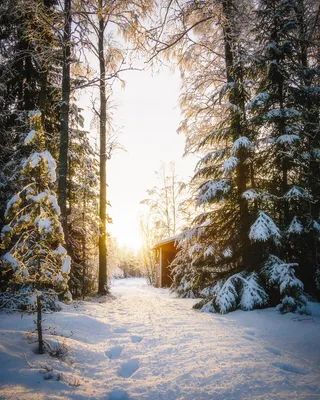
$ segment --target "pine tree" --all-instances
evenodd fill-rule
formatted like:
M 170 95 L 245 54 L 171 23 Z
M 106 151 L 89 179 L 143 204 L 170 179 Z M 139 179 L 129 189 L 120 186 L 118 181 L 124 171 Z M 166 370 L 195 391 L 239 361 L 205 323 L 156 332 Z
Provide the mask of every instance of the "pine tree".
M 10 275 L 9 286 L 6 293 L 2 293 L 2 300 L 7 303 L 10 292 L 14 295 L 10 300 L 13 304 L 30 309 L 36 308 L 37 314 L 37 325 L 39 344 L 39 353 L 43 353 L 42 322 L 42 307 L 51 308 L 57 295 L 62 299 L 69 300 L 71 296 L 68 290 L 68 276 L 70 268 L 70 258 L 61 244 L 63 240 L 63 235 L 59 217 L 60 211 L 53 188 L 56 177 L 56 164 L 49 151 L 44 148 L 44 134 L 41 124 L 41 114 L 37 112 L 30 112 L 30 131 L 25 137 L 24 144 L 32 151 L 29 157 L 24 159 L 21 166 L 21 174 L 20 178 L 21 190 L 11 198 L 7 204 L 5 215 L 7 223 L 2 229 L 3 248 L 7 251 L 2 258 L 3 265 L 1 273 Z

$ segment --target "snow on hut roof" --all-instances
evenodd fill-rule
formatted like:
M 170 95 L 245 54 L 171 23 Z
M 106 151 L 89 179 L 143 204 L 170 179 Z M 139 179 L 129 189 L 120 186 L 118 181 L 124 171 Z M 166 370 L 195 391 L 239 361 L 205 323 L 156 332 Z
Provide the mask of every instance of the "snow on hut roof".
M 167 238 L 161 240 L 155 243 L 155 246 L 154 244 L 153 249 L 155 249 L 162 246 L 162 245 L 167 244 L 171 242 L 175 242 L 178 239 L 179 235 L 178 233 L 177 235 Z

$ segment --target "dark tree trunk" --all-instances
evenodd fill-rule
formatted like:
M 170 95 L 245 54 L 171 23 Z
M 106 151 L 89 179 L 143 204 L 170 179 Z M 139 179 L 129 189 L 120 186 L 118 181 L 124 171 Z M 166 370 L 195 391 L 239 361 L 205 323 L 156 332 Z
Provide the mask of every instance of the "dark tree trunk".
M 39 295 L 37 295 L 37 323 L 38 343 L 38 353 L 43 355 L 44 351 L 43 333 L 42 330 L 42 313 L 41 296 Z
M 105 23 L 102 12 L 103 0 L 98 0 L 98 11 L 99 29 L 98 44 L 99 56 L 100 78 L 100 203 L 99 207 L 100 219 L 99 253 L 99 275 L 98 294 L 106 294 L 107 290 L 107 255 L 106 232 L 106 206 L 107 202 L 106 185 L 106 134 L 107 105 L 106 90 L 106 74 L 104 48 L 104 37 Z
M 235 50 L 236 46 L 235 39 L 235 32 L 233 32 L 232 20 L 233 0 L 225 0 L 222 2 L 224 19 L 224 44 L 227 82 L 234 84 L 230 98 L 231 103 L 235 104 L 239 109 L 244 110 L 243 100 L 239 92 L 239 80 L 241 77 L 238 71 L 235 70 Z M 239 221 L 240 225 L 239 229 L 240 233 L 240 238 L 242 245 L 242 263 L 244 268 L 250 268 L 250 249 L 249 230 L 250 226 L 249 221 L 249 214 L 247 202 L 242 195 L 246 189 L 247 173 L 247 168 L 245 164 L 246 158 L 242 150 L 238 155 L 239 161 L 237 168 L 237 174 L 236 179 L 238 194 L 239 214 Z M 233 136 L 233 141 L 244 135 L 240 117 L 239 112 L 235 112 L 232 118 L 231 125 Z
M 41 294 L 37 294 L 37 321 L 36 321 L 38 337 L 38 353 L 43 355 L 44 351 L 44 346 L 42 328 L 42 313 Z M 36 251 L 38 252 L 37 259 L 37 283 L 36 288 L 41 291 L 40 277 L 41 279 L 41 255 L 39 251 L 39 250 Z M 41 237 L 40 230 L 38 227 L 37 238 L 37 242 L 40 243 Z M 40 218 L 41 216 L 41 200 L 38 204 L 38 214 Z M 39 169 L 39 171 L 38 182 L 40 186 L 41 178 L 41 173 Z M 39 185 L 38 188 L 38 192 L 41 193 L 42 189 Z
M 86 292 L 86 239 L 85 235 L 82 235 L 82 299 L 84 300 Z M 83 199 L 82 219 L 82 221 L 83 227 L 85 227 L 86 207 L 86 190 L 84 190 Z
M 63 47 L 64 45 L 63 54 L 63 65 L 62 88 L 62 99 L 60 121 L 61 122 L 60 129 L 59 169 L 58 192 L 58 201 L 61 211 L 61 222 L 65 237 L 65 243 L 67 243 L 67 238 L 68 234 L 67 229 L 67 186 L 68 164 L 69 127 L 69 111 L 70 89 L 70 56 L 71 48 L 70 50 L 71 30 L 71 0 L 65 0 L 64 5 L 65 21 L 64 26 Z
M 47 71 L 43 71 L 40 75 L 40 87 L 39 104 L 39 108 L 41 112 L 41 120 L 42 128 L 45 129 L 45 114 L 47 95 Z M 46 140 L 46 135 L 45 138 Z
M 281 115 L 277 124 L 277 135 L 280 136 L 285 132 L 286 122 L 283 114 L 285 106 L 285 100 L 286 94 L 284 91 L 285 78 L 279 67 L 283 62 L 279 56 L 275 55 L 277 63 L 277 67 L 272 71 L 270 73 L 271 82 L 275 87 L 275 100 L 278 104 Z M 285 153 L 285 149 L 280 147 L 278 150 L 278 154 L 284 153 L 281 157 L 281 161 L 280 165 L 281 171 L 280 195 L 284 196 L 289 187 L 288 182 L 289 160 Z M 279 214 L 283 229 L 287 229 L 290 222 L 290 213 L 288 201 L 285 200 L 284 202 L 280 202 Z M 281 28 L 279 25 L 279 17 L 276 5 L 274 3 L 273 12 L 273 22 L 274 28 L 270 38 L 275 42 L 277 47 L 279 46 L 280 32 Z M 287 249 L 284 249 L 282 257 L 286 256 Z

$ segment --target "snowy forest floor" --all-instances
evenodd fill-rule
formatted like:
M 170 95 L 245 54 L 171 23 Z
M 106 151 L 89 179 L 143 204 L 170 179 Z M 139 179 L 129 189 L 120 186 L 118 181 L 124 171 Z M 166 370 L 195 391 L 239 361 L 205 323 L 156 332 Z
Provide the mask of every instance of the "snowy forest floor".
M 320 304 L 311 303 L 312 317 L 291 314 L 281 315 L 273 308 L 248 312 L 238 311 L 225 315 L 204 314 L 191 309 L 196 300 L 177 299 L 166 290 L 149 287 L 143 279 L 136 278 L 115 281 L 112 287 L 113 298 L 101 303 L 96 299 L 90 302 L 76 302 L 63 308 L 62 312 L 45 315 L 46 339 L 52 346 L 58 343 L 65 343 L 69 352 L 59 359 L 33 353 L 36 344 L 29 344 L 31 332 L 34 328 L 34 315 L 0 314 L 0 399 L 90 399 L 127 400 L 132 399 L 169 400 L 289 399 L 316 399 L 320 398 Z

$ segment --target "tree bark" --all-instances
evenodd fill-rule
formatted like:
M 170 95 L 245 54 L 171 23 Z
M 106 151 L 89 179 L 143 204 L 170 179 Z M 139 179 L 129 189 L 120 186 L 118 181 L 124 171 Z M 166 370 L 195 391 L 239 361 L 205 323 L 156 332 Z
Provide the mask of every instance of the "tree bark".
M 241 75 L 235 69 L 234 55 L 235 49 L 235 32 L 233 32 L 232 21 L 232 16 L 233 0 L 224 0 L 222 3 L 224 18 L 224 45 L 227 83 L 233 83 L 233 88 L 230 97 L 231 103 L 235 104 L 239 109 L 244 110 L 243 100 L 239 93 L 239 77 L 241 81 Z M 245 164 L 246 158 L 241 149 L 238 156 L 239 160 L 237 168 L 236 182 L 238 194 L 239 214 L 239 224 L 240 238 L 242 245 L 242 263 L 245 268 L 250 268 L 250 248 L 249 231 L 250 227 L 249 220 L 249 214 L 247 202 L 242 196 L 246 189 L 247 185 L 247 168 Z M 231 126 L 233 133 L 233 141 L 244 135 L 240 117 L 239 112 L 235 112 L 232 117 Z
M 102 295 L 107 293 L 107 251 L 106 218 L 107 220 L 106 207 L 107 203 L 106 182 L 106 130 L 107 108 L 106 85 L 105 77 L 106 78 L 105 58 L 104 51 L 104 37 L 105 23 L 102 12 L 103 0 L 98 0 L 98 15 L 99 27 L 98 44 L 99 58 L 100 80 L 100 202 L 99 206 L 100 222 L 99 251 L 99 274 L 98 293 Z
M 59 160 L 58 196 L 58 201 L 61 211 L 61 222 L 65 238 L 65 243 L 67 243 L 68 234 L 67 229 L 67 186 L 68 164 L 69 127 L 69 112 L 70 90 L 70 60 L 71 48 L 70 44 L 71 38 L 71 0 L 65 0 L 64 5 L 64 13 L 65 17 L 63 41 L 64 50 L 63 53 L 63 65 L 62 88 L 62 98 L 60 120 L 60 137 Z
M 38 343 L 38 353 L 43 355 L 44 351 L 43 333 L 42 330 L 42 315 L 41 296 L 39 295 L 37 295 L 37 323 Z
M 85 299 L 86 287 L 86 242 L 86 238 L 83 234 L 82 237 L 82 297 L 83 301 Z M 86 209 L 86 190 L 84 190 L 83 193 L 83 202 L 82 217 L 82 221 L 83 227 L 85 227 Z

